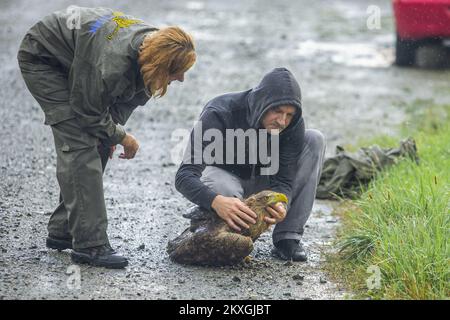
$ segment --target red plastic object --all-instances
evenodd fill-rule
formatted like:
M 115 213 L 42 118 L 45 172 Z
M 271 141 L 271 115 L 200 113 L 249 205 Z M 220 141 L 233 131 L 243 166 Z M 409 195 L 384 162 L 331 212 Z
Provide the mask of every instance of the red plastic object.
M 416 40 L 428 38 L 450 38 L 450 0 L 394 0 L 393 4 L 397 33 L 402 39 Z

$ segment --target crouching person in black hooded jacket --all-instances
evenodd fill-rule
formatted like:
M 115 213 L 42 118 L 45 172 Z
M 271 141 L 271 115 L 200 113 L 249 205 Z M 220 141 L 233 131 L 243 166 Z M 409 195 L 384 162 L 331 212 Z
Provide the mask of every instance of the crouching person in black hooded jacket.
M 273 231 L 274 255 L 284 260 L 307 261 L 307 256 L 301 242 L 305 224 L 312 210 L 325 152 L 325 142 L 324 137 L 319 130 L 306 130 L 302 116 L 301 90 L 298 83 L 290 71 L 284 68 L 276 68 L 264 76 L 260 84 L 254 88 L 246 91 L 221 95 L 208 102 L 191 134 L 190 141 L 175 180 L 177 190 L 198 206 L 193 210 L 207 210 L 213 212 L 225 220 L 230 227 L 238 231 L 254 223 L 256 215 L 241 200 L 249 195 L 265 189 L 283 193 L 288 197 L 289 203 L 286 208 L 280 203 L 266 209 L 271 215 L 265 219 L 268 223 L 276 225 Z

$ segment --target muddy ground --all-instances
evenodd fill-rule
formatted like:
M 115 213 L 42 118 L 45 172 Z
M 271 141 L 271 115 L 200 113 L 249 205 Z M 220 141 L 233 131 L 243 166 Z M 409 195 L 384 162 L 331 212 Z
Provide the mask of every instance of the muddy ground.
M 391 66 L 393 59 L 394 31 L 390 1 L 270 1 L 133 1 L 117 8 L 112 1 L 78 1 L 79 5 L 112 7 L 141 18 L 157 26 L 177 24 L 193 33 L 197 44 L 198 62 L 182 84 L 172 84 L 167 96 L 138 109 L 125 127 L 141 141 L 141 148 L 136 158 L 130 161 L 115 159 L 110 162 L 106 171 L 104 184 L 109 217 L 109 234 L 113 246 L 130 258 L 130 266 L 124 270 L 114 271 L 81 266 L 81 286 L 72 283 L 67 269 L 71 265 L 69 253 L 46 250 L 45 243 L 47 221 L 57 202 L 59 192 L 55 175 L 55 154 L 50 128 L 43 126 L 43 115 L 37 103 L 27 91 L 20 75 L 15 57 L 21 37 L 31 25 L 51 11 L 67 7 L 73 1 L 13 1 L 3 0 L 0 5 L 0 82 L 0 281 L 0 299 L 206 299 L 340 299 L 349 294 L 330 281 L 321 269 L 323 258 L 321 252 L 333 238 L 338 221 L 331 214 L 332 203 L 317 201 L 303 239 L 309 254 L 309 262 L 289 265 L 270 257 L 271 236 L 267 233 L 257 242 L 252 261 L 245 265 L 223 268 L 186 267 L 171 263 L 165 251 L 166 243 L 184 229 L 188 222 L 180 216 L 189 204 L 174 188 L 174 177 L 177 167 L 170 155 L 176 144 L 171 135 L 177 129 L 189 129 L 203 106 L 209 99 L 224 92 L 247 89 L 257 84 L 264 73 L 277 66 L 286 66 L 297 76 L 303 91 L 304 111 L 307 127 L 321 129 L 328 139 L 328 155 L 332 154 L 336 144 L 346 144 L 380 133 L 395 133 L 404 116 L 404 105 L 419 99 L 440 102 L 450 102 L 449 72 L 403 69 Z M 368 5 L 378 5 L 381 10 L 381 30 L 369 30 L 366 25 Z

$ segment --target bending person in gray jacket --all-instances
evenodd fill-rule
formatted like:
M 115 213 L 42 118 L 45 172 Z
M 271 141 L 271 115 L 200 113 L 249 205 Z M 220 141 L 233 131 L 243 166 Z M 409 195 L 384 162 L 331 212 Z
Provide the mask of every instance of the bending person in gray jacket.
M 194 128 L 182 163 L 176 175 L 176 188 L 188 199 L 199 206 L 191 211 L 193 217 L 197 210 L 208 211 L 224 219 L 230 227 L 238 231 L 254 223 L 256 215 L 242 202 L 243 198 L 262 190 L 271 190 L 285 194 L 289 200 L 287 209 L 280 203 L 266 209 L 272 217 L 266 217 L 267 223 L 276 224 L 273 232 L 274 254 L 283 260 L 306 261 L 307 256 L 300 240 L 307 220 L 312 210 L 325 152 L 325 143 L 323 135 L 317 130 L 306 130 L 303 119 L 300 87 L 291 72 L 284 68 L 276 68 L 264 76 L 260 84 L 254 88 L 246 91 L 221 95 L 209 101 L 201 113 L 199 121 Z
M 127 259 L 117 254 L 109 244 L 107 233 L 107 216 L 104 198 L 102 173 L 117 144 L 121 144 L 125 150 L 119 157 L 123 159 L 133 159 L 139 147 L 138 140 L 122 128 L 135 108 L 146 103 L 151 96 L 164 96 L 168 85 L 173 80 L 183 81 L 185 72 L 195 63 L 196 55 L 192 38 L 177 26 L 160 29 L 150 26 L 140 20 L 106 8 L 90 8 L 72 7 L 66 11 L 59 11 L 51 14 L 35 24 L 25 35 L 18 53 L 19 66 L 28 89 L 40 105 L 45 115 L 45 124 L 51 126 L 57 155 L 57 177 L 60 189 L 60 203 L 53 213 L 48 224 L 47 246 L 58 250 L 73 249 L 71 256 L 74 262 L 114 268 L 124 268 L 128 263 Z

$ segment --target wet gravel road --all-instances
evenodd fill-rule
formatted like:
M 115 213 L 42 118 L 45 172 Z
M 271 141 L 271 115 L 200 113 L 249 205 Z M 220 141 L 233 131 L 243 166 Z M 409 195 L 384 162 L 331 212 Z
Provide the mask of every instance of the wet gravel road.
M 43 115 L 37 103 L 27 91 L 19 72 L 15 56 L 22 37 L 30 26 L 49 12 L 67 7 L 72 1 L 5 1 L 0 2 L 0 82 L 0 295 L 0 299 L 230 299 L 329 299 L 344 298 L 346 294 L 338 285 L 329 281 L 321 269 L 323 258 L 321 252 L 333 238 L 338 221 L 331 214 L 332 203 L 317 201 L 303 239 L 310 256 L 309 262 L 288 264 L 270 257 L 271 236 L 267 233 L 258 241 L 250 262 L 241 266 L 221 268 L 187 267 L 171 263 L 165 251 L 167 241 L 180 233 L 189 222 L 180 216 L 189 204 L 174 188 L 174 177 L 177 167 L 172 155 L 178 143 L 173 136 L 180 129 L 190 129 L 200 110 L 209 99 L 221 93 L 246 89 L 257 84 L 265 72 L 277 66 L 287 66 L 298 78 L 303 92 L 306 127 L 320 129 L 328 138 L 328 154 L 332 154 L 336 144 L 351 143 L 362 137 L 394 132 L 404 117 L 404 105 L 418 99 L 449 103 L 449 72 L 400 69 L 392 66 L 394 35 L 390 1 L 242 1 L 133 1 L 117 8 L 112 1 L 78 1 L 79 5 L 112 7 L 133 15 L 157 26 L 177 24 L 193 33 L 197 43 L 198 63 L 187 75 L 185 83 L 171 85 L 167 96 L 138 109 L 125 127 L 140 140 L 141 148 L 136 158 L 129 161 L 117 159 L 110 161 L 104 178 L 105 194 L 109 217 L 109 234 L 113 246 L 130 258 L 130 266 L 124 270 L 108 270 L 82 266 L 80 286 L 73 280 L 69 253 L 47 250 L 45 246 L 46 228 L 49 213 L 56 205 L 59 193 L 55 175 L 56 161 L 50 128 L 43 126 Z M 366 25 L 368 4 L 381 7 L 381 30 L 368 30 Z

